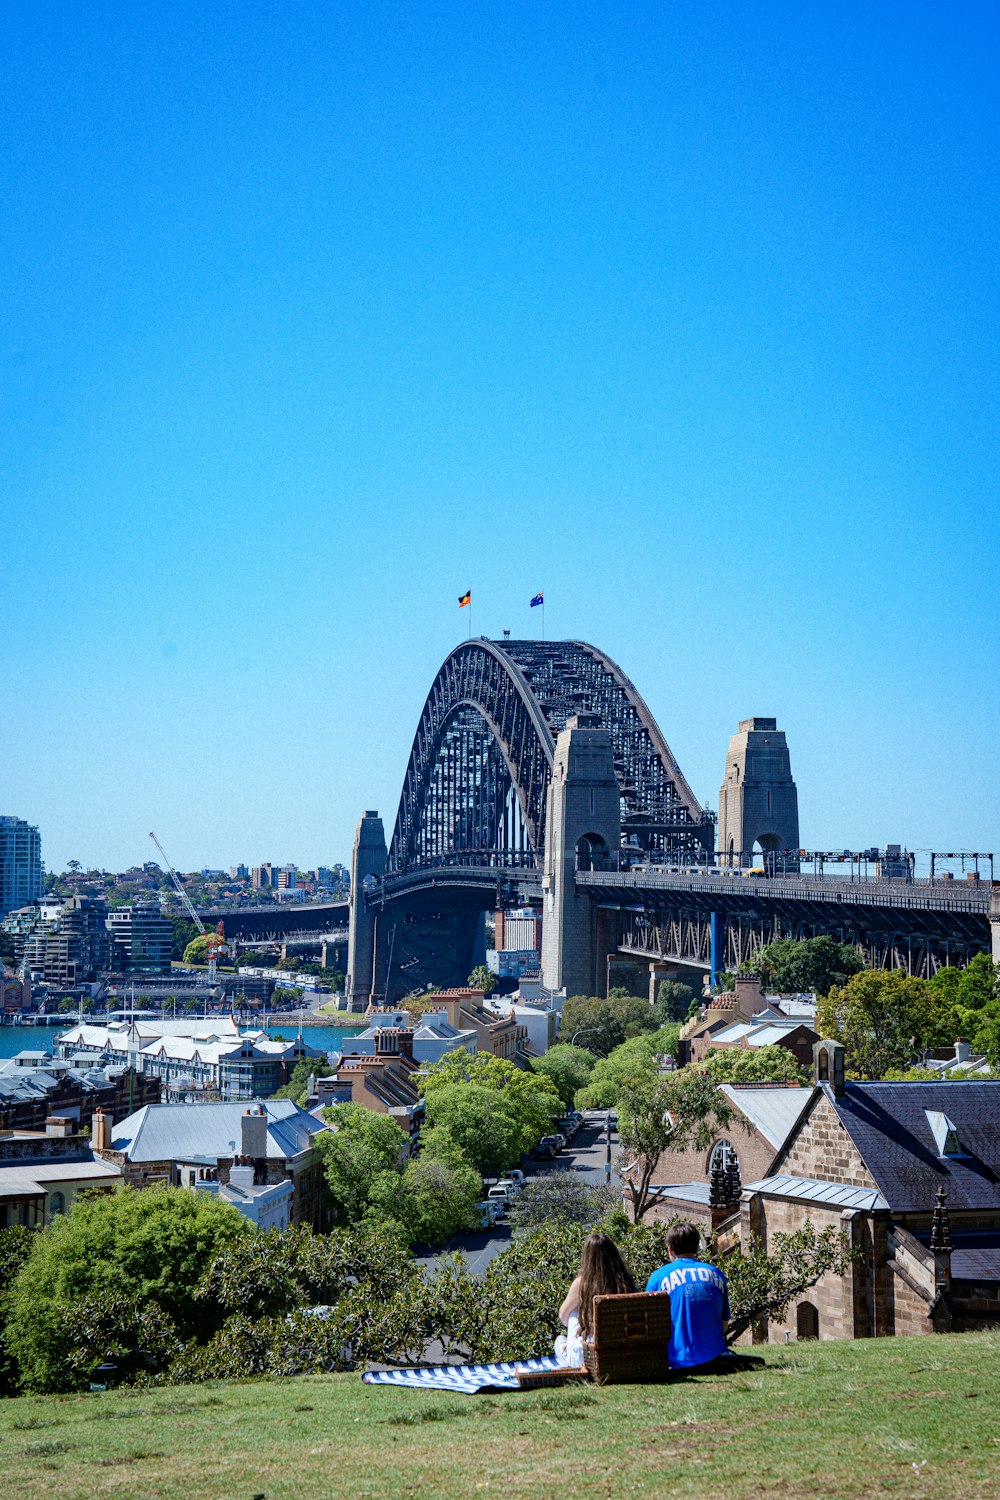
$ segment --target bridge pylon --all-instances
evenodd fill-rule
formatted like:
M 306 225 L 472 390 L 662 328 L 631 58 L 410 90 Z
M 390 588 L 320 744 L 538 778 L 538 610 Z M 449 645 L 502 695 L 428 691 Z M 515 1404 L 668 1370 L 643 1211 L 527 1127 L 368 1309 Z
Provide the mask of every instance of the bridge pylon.
M 376 986 L 379 934 L 376 914 L 366 906 L 364 898 L 365 880 L 370 877 L 381 878 L 385 873 L 387 850 L 384 826 L 376 810 L 367 810 L 359 821 L 352 851 L 346 991 L 347 1009 L 361 1014 L 367 1009 Z
M 779 851 L 798 851 L 799 843 L 797 788 L 791 774 L 789 753 L 784 732 L 778 730 L 775 718 L 755 717 L 740 721 L 738 732 L 731 737 L 720 795 L 718 838 L 721 864 L 745 868 L 753 865 L 755 846 L 760 848 L 766 866 L 780 856 Z M 794 854 L 778 864 L 776 872 L 798 870 L 798 862 Z
M 547 793 L 545 856 L 542 884 L 543 898 L 542 971 L 543 983 L 551 990 L 565 990 L 567 995 L 603 993 L 606 986 L 606 956 L 614 944 L 613 925 L 595 903 L 575 887 L 577 870 L 610 869 L 621 846 L 621 792 L 615 769 L 612 739 L 595 714 L 581 713 L 570 717 L 556 740 L 551 778 Z

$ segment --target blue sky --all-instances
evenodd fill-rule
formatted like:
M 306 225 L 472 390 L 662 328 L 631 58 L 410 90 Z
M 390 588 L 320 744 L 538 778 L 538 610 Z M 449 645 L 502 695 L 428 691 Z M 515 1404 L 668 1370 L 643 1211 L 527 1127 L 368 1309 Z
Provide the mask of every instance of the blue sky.
M 528 598 L 545 589 L 547 632 L 596 642 L 635 679 L 698 795 L 716 801 L 728 736 L 748 713 L 775 714 L 789 738 L 805 843 L 825 848 L 898 840 L 918 848 L 1000 847 L 997 733 L 998 17 L 993 5 L 737 4 L 420 5 L 40 3 L 8 9 L 1 26 L 0 498 L 5 726 L 0 808 L 38 822 L 51 869 L 73 857 L 114 868 L 149 856 L 152 826 L 179 866 L 346 858 L 359 812 L 377 806 L 391 824 L 419 708 L 441 660 L 466 631 L 456 596 L 471 587 L 476 634 L 538 629 Z

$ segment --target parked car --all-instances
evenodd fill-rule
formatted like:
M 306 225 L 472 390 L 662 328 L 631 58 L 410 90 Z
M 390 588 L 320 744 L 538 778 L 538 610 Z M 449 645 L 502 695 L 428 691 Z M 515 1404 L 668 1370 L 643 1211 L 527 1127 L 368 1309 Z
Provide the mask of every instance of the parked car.
M 509 1179 L 516 1183 L 519 1188 L 523 1190 L 526 1180 L 524 1172 L 519 1169 L 515 1168 L 509 1170 L 505 1175 L 504 1180 Z
M 516 1197 L 520 1195 L 523 1190 L 523 1182 L 516 1181 L 511 1173 L 501 1179 L 496 1185 L 507 1188 L 511 1196 Z
M 555 1139 L 559 1150 L 566 1148 L 567 1143 L 567 1138 L 562 1132 L 556 1132 Z
M 553 1135 L 545 1135 L 541 1140 L 536 1148 L 535 1156 L 546 1158 L 554 1157 L 559 1152 L 559 1145 L 557 1137 Z
M 513 1201 L 517 1195 L 512 1183 L 507 1182 L 497 1184 L 490 1188 L 487 1196 L 489 1200 L 501 1202 L 505 1208 Z
M 498 1217 L 502 1217 L 510 1200 L 505 1189 L 491 1188 L 488 1194 L 487 1201 L 499 1205 L 499 1213 Z
M 480 1224 L 483 1229 L 489 1229 L 503 1214 L 505 1205 L 500 1199 L 486 1199 L 476 1203 L 476 1209 L 480 1216 Z

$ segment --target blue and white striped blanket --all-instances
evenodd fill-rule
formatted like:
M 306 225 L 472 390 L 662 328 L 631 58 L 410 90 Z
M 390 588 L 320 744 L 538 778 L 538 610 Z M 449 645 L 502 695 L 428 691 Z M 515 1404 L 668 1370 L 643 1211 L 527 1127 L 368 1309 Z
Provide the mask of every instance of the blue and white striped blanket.
M 395 1385 L 411 1389 L 451 1391 L 455 1393 L 472 1394 L 486 1390 L 518 1390 L 519 1382 L 516 1372 L 520 1370 L 533 1372 L 554 1371 L 562 1368 L 559 1360 L 552 1356 L 509 1362 L 473 1365 L 446 1365 L 394 1370 L 365 1372 L 362 1376 L 363 1382 L 375 1385 Z

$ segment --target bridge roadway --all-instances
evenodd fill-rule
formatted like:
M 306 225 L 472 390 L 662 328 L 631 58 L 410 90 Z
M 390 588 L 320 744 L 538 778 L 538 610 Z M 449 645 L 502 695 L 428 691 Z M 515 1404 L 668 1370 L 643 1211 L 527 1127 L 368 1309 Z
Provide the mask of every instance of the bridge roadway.
M 990 884 L 944 881 L 860 880 L 805 874 L 759 877 L 724 869 L 668 871 L 643 867 L 626 871 L 578 871 L 575 886 L 599 908 L 614 915 L 611 952 L 664 964 L 709 970 L 712 960 L 712 929 L 714 920 L 717 969 L 734 969 L 765 944 L 783 937 L 803 938 L 824 934 L 861 947 L 869 964 L 928 976 L 943 964 L 965 964 L 977 952 L 990 950 Z M 521 901 L 538 903 L 541 898 L 541 871 L 526 864 L 478 864 L 454 859 L 416 868 L 373 882 L 365 891 L 365 907 L 379 911 L 416 900 L 431 904 L 456 902 L 480 910 Z
M 198 911 L 206 926 L 213 926 L 221 920 L 226 938 L 270 940 L 324 936 L 347 930 L 349 918 L 349 902 L 277 905 L 270 904 L 229 908 L 219 907 Z

